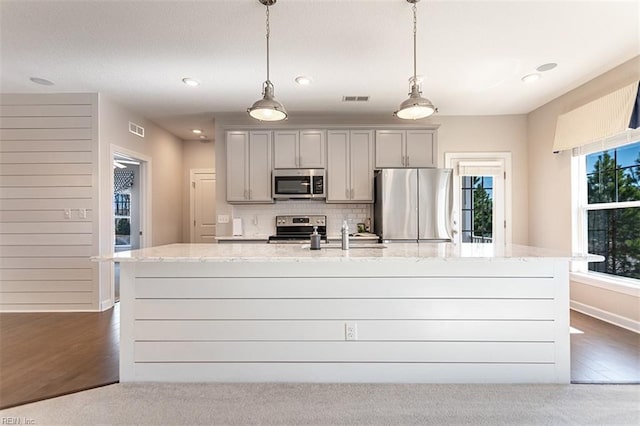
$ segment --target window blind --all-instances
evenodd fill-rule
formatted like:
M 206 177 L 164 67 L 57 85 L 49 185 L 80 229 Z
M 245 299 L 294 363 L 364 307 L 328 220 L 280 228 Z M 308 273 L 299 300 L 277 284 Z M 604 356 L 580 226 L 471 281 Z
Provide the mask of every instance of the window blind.
M 458 164 L 458 174 L 461 176 L 501 176 L 504 172 L 504 168 L 501 161 L 460 161 Z
M 631 84 L 573 110 L 559 116 L 557 122 L 553 150 L 555 152 L 572 149 L 621 134 L 629 128 L 630 121 L 637 96 L 639 83 L 637 81 Z

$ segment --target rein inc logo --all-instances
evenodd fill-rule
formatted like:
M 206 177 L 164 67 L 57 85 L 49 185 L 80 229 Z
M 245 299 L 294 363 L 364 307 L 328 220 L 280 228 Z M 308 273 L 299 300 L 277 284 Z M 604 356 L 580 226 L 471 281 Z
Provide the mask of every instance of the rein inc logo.
M 0 425 L 35 425 L 36 423 L 34 419 L 23 417 L 0 417 Z

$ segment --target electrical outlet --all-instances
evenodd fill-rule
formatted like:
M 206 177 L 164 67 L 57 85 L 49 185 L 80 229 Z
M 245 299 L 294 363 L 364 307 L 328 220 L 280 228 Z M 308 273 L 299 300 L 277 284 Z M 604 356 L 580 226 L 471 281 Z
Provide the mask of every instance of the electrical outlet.
M 354 322 L 346 322 L 345 325 L 345 340 L 350 341 L 357 340 L 357 324 Z
M 230 218 L 229 215 L 218 215 L 217 218 L 217 222 L 220 223 L 228 223 L 230 222 Z
M 87 217 L 87 209 L 83 208 L 82 208 L 78 210 L 79 216 L 79 218 L 84 219 L 88 218 Z

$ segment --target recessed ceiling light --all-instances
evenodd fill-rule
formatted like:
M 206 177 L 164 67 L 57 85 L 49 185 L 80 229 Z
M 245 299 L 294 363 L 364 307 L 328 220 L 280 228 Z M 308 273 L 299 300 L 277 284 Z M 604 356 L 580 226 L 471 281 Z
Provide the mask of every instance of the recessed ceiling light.
M 304 76 L 299 76 L 295 78 L 295 82 L 299 85 L 304 86 L 309 85 L 312 83 L 312 79 L 310 77 Z
M 202 139 L 207 139 L 207 136 L 205 135 L 200 135 L 199 138 Z
M 524 76 L 523 76 L 521 80 L 526 83 L 529 83 L 534 82 L 540 79 L 540 74 L 536 73 L 531 73 L 533 74 L 528 74 Z
M 50 86 L 54 85 L 54 83 L 48 80 L 41 78 L 35 77 L 31 77 L 30 80 L 35 83 L 38 84 L 43 85 Z
M 183 77 L 182 82 L 188 86 L 192 87 L 196 87 L 200 85 L 200 83 L 199 81 L 192 78 L 184 78 Z
M 555 68 L 559 64 L 555 63 L 546 63 L 542 65 L 541 65 L 535 69 L 539 72 L 543 72 L 551 70 Z
M 196 134 L 201 134 L 202 132 L 202 130 L 200 129 L 192 129 L 192 132 Z

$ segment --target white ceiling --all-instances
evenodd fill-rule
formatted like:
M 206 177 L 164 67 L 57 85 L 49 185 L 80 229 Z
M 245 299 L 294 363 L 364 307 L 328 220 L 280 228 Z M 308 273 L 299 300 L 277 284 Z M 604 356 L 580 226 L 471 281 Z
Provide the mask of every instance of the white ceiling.
M 189 130 L 211 120 L 216 113 L 242 112 L 259 98 L 265 75 L 265 8 L 256 0 L 162 1 L 0 1 L 1 93 L 101 92 L 166 128 L 183 139 L 194 139 Z M 418 5 L 418 74 L 425 75 L 424 95 L 432 100 L 442 115 L 524 114 L 635 56 L 640 54 L 640 0 L 562 1 L 542 1 L 422 0 Z M 277 97 L 291 114 L 328 112 L 369 113 L 393 112 L 407 96 L 412 68 L 412 28 L 411 5 L 404 0 L 280 0 L 271 9 L 271 76 Z M 534 84 L 523 84 L 520 78 L 545 62 L 557 62 L 559 67 L 547 72 Z M 370 95 L 369 103 L 342 103 L 343 95 Z M 298 74 L 313 77 L 313 85 L 301 88 L 293 81 Z M 180 80 L 189 76 L 203 82 L 199 88 L 186 87 Z M 29 77 L 41 77 L 56 83 L 49 87 L 31 83 Z

